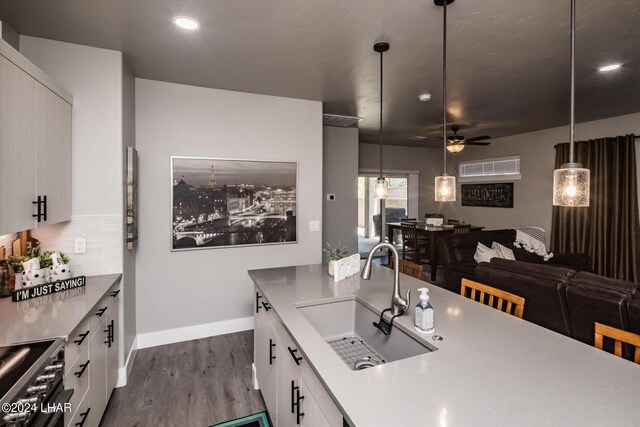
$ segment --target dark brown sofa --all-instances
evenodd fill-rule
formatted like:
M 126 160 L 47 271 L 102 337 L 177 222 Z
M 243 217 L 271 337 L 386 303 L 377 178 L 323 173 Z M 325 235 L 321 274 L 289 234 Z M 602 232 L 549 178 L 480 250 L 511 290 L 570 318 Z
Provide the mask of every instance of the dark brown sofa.
M 490 262 L 477 264 L 476 281 L 525 297 L 524 319 L 573 338 L 592 346 L 594 342 L 594 323 L 598 322 L 640 334 L 640 285 L 561 267 L 549 265 L 538 265 L 517 261 L 493 258 Z M 626 349 L 626 356 L 630 357 L 630 349 Z
M 538 265 L 564 267 L 580 271 L 589 271 L 589 256 L 584 254 L 573 254 L 557 253 L 548 261 L 544 261 L 542 257 L 513 246 L 516 236 L 516 230 L 512 229 L 481 231 L 458 235 L 452 234 L 446 235 L 438 239 L 438 247 L 443 266 L 445 283 L 442 287 L 459 294 L 461 278 L 476 280 L 476 271 L 477 263 L 474 256 L 478 242 L 490 247 L 494 241 L 499 243 L 513 250 L 516 260 Z

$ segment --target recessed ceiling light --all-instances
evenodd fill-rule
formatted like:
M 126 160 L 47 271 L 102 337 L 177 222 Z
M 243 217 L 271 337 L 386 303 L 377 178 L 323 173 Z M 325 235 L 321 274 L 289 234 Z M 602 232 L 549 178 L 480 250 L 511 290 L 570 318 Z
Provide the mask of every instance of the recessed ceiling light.
M 429 102 L 431 99 L 432 95 L 429 93 L 423 93 L 425 94 L 420 94 L 419 97 L 420 102 Z
M 615 64 L 610 64 L 599 68 L 599 71 L 602 72 L 606 72 L 616 70 L 620 68 L 622 64 L 617 63 Z
M 178 16 L 173 18 L 173 23 L 177 26 L 184 29 L 191 30 L 195 30 L 199 29 L 200 25 L 198 21 L 192 18 L 184 16 Z

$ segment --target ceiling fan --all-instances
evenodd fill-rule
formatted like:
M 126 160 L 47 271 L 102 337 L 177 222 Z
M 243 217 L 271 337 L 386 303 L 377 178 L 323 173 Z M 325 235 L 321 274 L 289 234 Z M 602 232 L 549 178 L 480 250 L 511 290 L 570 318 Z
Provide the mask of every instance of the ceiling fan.
M 484 140 L 491 139 L 491 136 L 486 135 L 469 138 L 465 139 L 464 135 L 459 135 L 456 133 L 460 130 L 460 126 L 456 125 L 452 125 L 451 130 L 453 131 L 453 135 L 447 137 L 447 150 L 452 153 L 458 153 L 463 150 L 465 145 L 469 145 L 486 146 L 490 144 L 489 142 L 480 142 Z

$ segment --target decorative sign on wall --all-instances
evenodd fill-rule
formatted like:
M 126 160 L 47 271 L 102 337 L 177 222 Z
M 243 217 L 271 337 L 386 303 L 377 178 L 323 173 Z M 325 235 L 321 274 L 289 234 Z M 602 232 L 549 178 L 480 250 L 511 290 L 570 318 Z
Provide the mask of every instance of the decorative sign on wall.
M 462 184 L 462 206 L 494 207 L 513 208 L 513 183 L 493 183 L 489 184 Z
M 296 241 L 297 162 L 239 160 L 204 158 L 171 157 L 172 177 L 172 250 L 206 249 L 232 246 L 292 243 Z

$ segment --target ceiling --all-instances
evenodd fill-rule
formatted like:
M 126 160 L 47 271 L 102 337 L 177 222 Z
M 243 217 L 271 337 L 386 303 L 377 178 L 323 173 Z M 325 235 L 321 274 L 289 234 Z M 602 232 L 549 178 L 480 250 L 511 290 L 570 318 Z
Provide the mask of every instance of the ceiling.
M 136 77 L 237 91 L 323 101 L 325 113 L 360 116 L 360 141 L 377 143 L 379 120 L 379 55 L 371 49 L 376 41 L 388 41 L 392 48 L 384 55 L 384 114 L 385 144 L 433 147 L 441 145 L 442 111 L 442 8 L 427 0 L 41 0 L 0 0 L 0 17 L 22 34 L 123 51 Z M 570 0 L 458 0 L 448 7 L 448 121 L 461 124 L 461 133 L 468 137 L 486 134 L 499 137 L 564 125 L 569 123 L 569 40 Z M 640 112 L 640 0 L 577 0 L 576 71 L 576 120 L 580 122 Z M 201 30 L 189 33 L 173 26 L 171 17 L 184 14 L 200 20 Z M 623 62 L 622 69 L 605 75 L 596 68 L 610 62 Z M 416 97 L 424 91 L 432 94 L 431 103 L 420 103 Z M 413 142 L 407 138 L 419 135 L 430 138 Z

